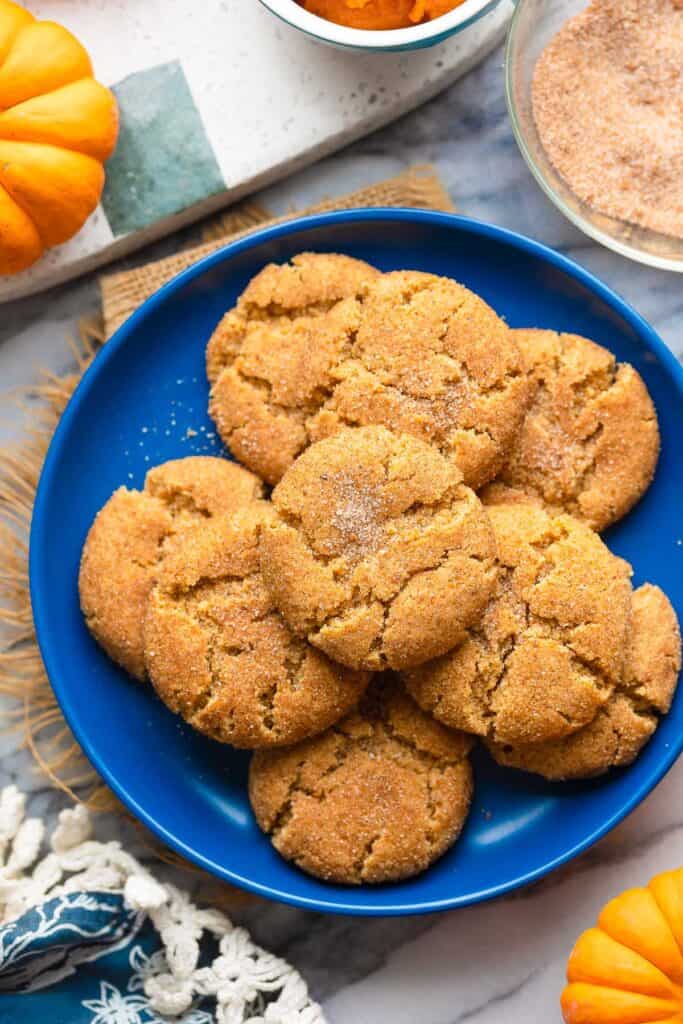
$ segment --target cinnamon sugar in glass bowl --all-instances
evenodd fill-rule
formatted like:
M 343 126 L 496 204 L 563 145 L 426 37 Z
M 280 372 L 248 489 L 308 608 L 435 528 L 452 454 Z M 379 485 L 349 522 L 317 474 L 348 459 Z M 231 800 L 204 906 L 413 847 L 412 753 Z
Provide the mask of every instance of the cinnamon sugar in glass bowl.
M 391 52 L 412 50 L 430 47 L 459 33 L 495 8 L 503 0 L 465 0 L 442 16 L 406 28 L 375 30 L 350 28 L 325 19 L 309 12 L 295 0 L 260 0 L 265 7 L 287 24 L 314 39 L 342 49 L 375 52 Z
M 507 102 L 514 133 L 521 152 L 537 182 L 562 213 L 590 238 L 628 258 L 658 268 L 683 272 L 683 241 L 603 214 L 592 208 L 575 195 L 551 163 L 540 139 L 532 109 L 532 82 L 536 63 L 547 45 L 567 21 L 588 6 L 588 0 L 518 0 L 508 37 L 505 64 Z

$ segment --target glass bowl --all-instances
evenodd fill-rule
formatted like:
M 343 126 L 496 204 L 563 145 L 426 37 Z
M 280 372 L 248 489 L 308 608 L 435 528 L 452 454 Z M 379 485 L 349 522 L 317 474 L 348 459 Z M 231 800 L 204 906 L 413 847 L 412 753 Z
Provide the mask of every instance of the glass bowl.
M 508 37 L 505 65 L 507 103 L 515 136 L 522 154 L 538 183 L 552 201 L 566 217 L 590 238 L 630 259 L 662 269 L 683 272 L 683 241 L 602 214 L 592 209 L 575 195 L 549 161 L 538 134 L 532 111 L 532 81 L 535 65 L 544 48 L 565 22 L 587 6 L 586 0 L 518 0 Z

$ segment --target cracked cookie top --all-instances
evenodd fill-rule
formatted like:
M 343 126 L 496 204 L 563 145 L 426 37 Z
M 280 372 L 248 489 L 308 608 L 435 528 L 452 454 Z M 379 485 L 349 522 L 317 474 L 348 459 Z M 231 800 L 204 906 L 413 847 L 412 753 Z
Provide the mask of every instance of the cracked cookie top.
M 253 748 L 294 743 L 325 729 L 354 708 L 370 677 L 334 664 L 288 629 L 265 588 L 259 568 L 258 540 L 263 526 L 273 514 L 267 502 L 254 502 L 229 517 L 220 517 L 179 534 L 169 542 L 147 609 L 144 633 L 146 667 L 155 690 L 167 706 L 203 734 L 238 747 Z
M 431 446 L 409 435 L 397 435 L 380 426 L 347 429 L 308 448 L 287 472 L 272 495 L 277 517 L 264 531 L 261 548 L 263 576 L 275 602 L 292 629 L 345 666 L 377 670 L 420 664 L 457 644 L 482 613 L 495 583 L 495 542 L 486 512 L 474 492 L 463 484 L 459 469 Z
M 447 729 L 424 715 L 403 690 L 395 678 L 385 675 L 374 679 L 357 711 L 318 737 L 280 751 L 257 752 L 252 759 L 249 786 L 251 804 L 260 827 L 268 834 L 278 852 L 303 870 L 325 880 L 346 884 L 379 883 L 407 878 L 426 869 L 451 846 L 461 832 L 472 798 L 472 773 L 468 759 L 472 738 Z
M 276 484 L 289 465 L 309 443 L 307 423 L 333 387 L 332 370 L 349 350 L 361 310 L 356 299 L 365 284 L 378 276 L 380 272 L 363 262 L 343 255 L 306 253 L 295 256 L 289 264 L 267 266 L 255 276 L 242 294 L 235 308 L 227 313 L 212 336 L 207 349 L 207 371 L 211 387 L 209 410 L 221 437 L 238 459 L 269 483 Z
M 408 689 L 420 706 L 447 724 L 502 743 L 535 743 L 568 735 L 590 722 L 608 701 L 622 676 L 631 612 L 630 566 L 612 554 L 592 530 L 566 514 L 555 516 L 536 505 L 519 504 L 487 507 L 498 546 L 499 574 L 495 593 L 480 621 L 471 628 L 465 641 L 446 655 L 403 675 Z
M 659 587 L 646 584 L 634 591 L 632 622 L 627 660 L 623 677 L 609 702 L 585 728 L 559 741 L 526 746 L 507 744 L 489 744 L 490 751 L 499 764 L 532 772 L 551 780 L 560 780 L 593 777 L 604 773 L 611 768 L 631 764 L 656 730 L 659 715 L 667 713 L 674 695 L 681 666 L 681 641 L 677 617 L 668 599 Z
M 647 490 L 654 473 L 659 451 L 659 433 L 655 408 L 641 377 L 630 364 L 617 364 L 611 352 L 583 337 L 546 330 L 513 330 L 533 385 L 533 398 L 499 479 L 504 484 L 541 498 L 546 504 L 565 510 L 600 531 L 624 516 Z
M 500 469 L 523 418 L 529 387 L 518 348 L 508 327 L 481 298 L 452 279 L 414 271 L 399 271 L 383 275 L 365 288 L 359 324 L 346 359 L 333 371 L 338 383 L 308 427 L 312 441 L 328 436 L 342 427 L 378 423 L 398 432 L 405 432 L 427 441 L 459 466 L 466 483 L 476 490 L 493 478 Z
M 101 509 L 89 531 L 83 550 L 79 578 L 81 607 L 89 630 L 111 658 L 139 680 L 145 679 L 142 628 L 147 602 L 168 538 L 191 523 L 232 511 L 262 496 L 262 484 L 254 475 L 229 460 L 205 456 L 193 456 L 167 462 L 150 470 L 147 474 L 143 491 L 119 488 Z

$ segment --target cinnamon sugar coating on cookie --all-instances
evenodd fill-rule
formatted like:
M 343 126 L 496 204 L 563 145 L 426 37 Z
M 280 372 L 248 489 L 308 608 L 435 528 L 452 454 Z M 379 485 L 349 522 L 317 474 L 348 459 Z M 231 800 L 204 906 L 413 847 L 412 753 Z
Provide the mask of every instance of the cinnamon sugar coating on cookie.
M 498 546 L 499 574 L 497 588 L 480 622 L 472 626 L 465 641 L 442 657 L 403 675 L 408 689 L 420 706 L 447 724 L 502 743 L 536 743 L 565 736 L 587 724 L 608 701 L 622 675 L 631 609 L 630 566 L 610 553 L 597 535 L 584 525 L 566 515 L 554 516 L 534 505 L 517 504 L 487 507 Z
M 534 388 L 531 403 L 499 479 L 501 483 L 538 497 L 550 506 L 563 509 L 600 531 L 625 515 L 645 492 L 654 474 L 659 451 L 659 433 L 655 408 L 640 375 L 628 364 L 618 364 L 610 351 L 580 336 L 545 330 L 513 330 Z
M 378 276 L 379 272 L 364 262 L 343 255 L 306 253 L 295 256 L 289 264 L 266 266 L 249 284 L 233 309 L 227 313 L 212 336 L 207 349 L 207 371 L 211 387 L 209 411 L 224 442 L 241 462 L 274 485 L 301 450 L 309 444 L 307 422 L 333 387 L 332 370 L 349 350 L 361 310 L 356 300 L 364 285 Z
M 317 416 L 312 419 L 308 427 L 312 441 L 328 436 L 342 427 L 379 423 L 397 432 L 406 432 L 430 443 L 459 466 L 466 483 L 477 490 L 499 471 L 522 421 L 529 388 L 515 340 L 505 324 L 479 296 L 449 278 L 413 271 L 399 271 L 383 275 L 365 289 L 359 326 L 347 359 L 334 372 L 339 381 Z
M 258 547 L 260 532 L 273 513 L 268 502 L 255 502 L 231 516 L 218 518 L 183 532 L 169 543 L 156 585 L 149 599 L 144 632 L 146 666 L 152 683 L 165 704 L 203 734 L 238 747 L 249 748 L 288 744 L 322 731 L 353 709 L 366 686 L 370 675 L 340 667 L 291 633 L 275 608 L 260 576 Z
M 138 679 L 145 679 L 142 632 L 147 600 L 155 579 L 167 540 L 175 533 L 192 523 L 239 508 L 262 495 L 262 485 L 255 476 L 228 460 L 204 456 L 194 456 L 167 462 L 148 471 L 143 492 L 119 487 L 99 512 L 89 532 L 83 549 L 79 578 L 79 590 L 81 606 L 88 628 L 110 657 Z
M 344 665 L 375 670 L 419 664 L 459 643 L 485 607 L 495 583 L 495 544 L 488 516 L 473 491 L 464 485 L 459 470 L 432 447 L 408 435 L 396 435 L 382 427 L 350 428 L 307 449 L 287 472 L 272 495 L 277 517 L 264 531 L 261 549 L 264 579 L 290 628 Z
M 473 742 L 469 736 L 448 730 L 422 713 L 392 677 L 377 677 L 357 711 L 320 736 L 284 750 L 257 752 L 252 761 L 249 784 L 250 801 L 259 824 L 280 854 L 305 871 L 325 880 L 346 884 L 379 883 L 410 877 L 426 869 L 454 843 L 461 831 L 470 806 L 473 786 L 468 756 Z
M 275 485 L 292 462 L 308 445 L 348 426 L 376 424 L 426 440 L 460 467 L 466 482 L 477 489 L 495 476 L 501 467 L 522 418 L 530 389 L 516 343 L 505 324 L 482 299 L 452 279 L 411 271 L 382 274 L 362 262 L 335 254 L 302 254 L 285 266 L 270 266 L 256 276 L 216 330 L 207 348 L 207 370 L 211 385 L 210 412 L 225 443 L 244 464 Z
M 499 764 L 535 773 L 551 780 L 587 778 L 603 774 L 611 768 L 631 764 L 656 730 L 660 715 L 668 713 L 676 688 L 681 666 L 681 641 L 678 620 L 669 600 L 659 587 L 646 584 L 634 591 L 632 623 L 627 660 L 623 677 L 610 701 L 585 728 L 559 741 L 526 746 L 522 745 L 489 744 L 490 751 Z

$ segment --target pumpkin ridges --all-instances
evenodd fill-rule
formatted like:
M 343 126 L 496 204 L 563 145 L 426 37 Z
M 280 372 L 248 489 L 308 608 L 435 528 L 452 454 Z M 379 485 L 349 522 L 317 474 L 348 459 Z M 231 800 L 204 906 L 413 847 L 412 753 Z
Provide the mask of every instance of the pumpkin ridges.
M 614 939 L 636 952 L 652 963 L 678 984 L 683 984 L 683 957 L 666 918 L 662 913 L 649 889 L 636 888 L 626 891 L 605 905 L 598 919 L 598 926 Z
M 568 984 L 560 997 L 565 1024 L 683 1024 L 683 985 L 681 981 L 683 956 L 683 873 L 682 869 L 660 873 L 650 880 L 647 887 L 627 890 L 606 904 L 599 915 L 597 925 L 580 935 L 570 955 L 567 967 Z
M 663 1000 L 631 992 L 623 992 L 618 989 L 578 982 L 567 985 L 561 996 L 561 1006 L 565 1024 L 664 1024 L 681 1020 L 676 1002 L 671 1000 Z
M 678 945 L 683 955 L 683 868 L 672 871 L 664 872 L 653 878 L 648 886 L 660 910 L 665 918 Z
M 118 109 L 113 94 L 94 79 L 91 59 L 81 43 L 64 27 L 52 21 L 39 21 L 12 0 L 0 0 L 0 215 L 0 274 L 19 273 L 37 260 L 46 248 L 63 243 L 77 233 L 98 205 L 104 184 L 104 161 L 112 154 L 118 136 Z
M 54 22 L 34 20 L 20 29 L 13 42 L 4 62 L 0 68 L 0 110 L 4 110 L 37 96 L 94 74 L 92 64 L 86 50 L 68 30 Z
M 0 68 L 4 61 L 13 43 L 21 28 L 35 20 L 31 13 L 11 0 L 0 0 Z
M 0 186 L 0 275 L 14 274 L 26 269 L 39 259 L 43 250 L 43 245 L 37 230 L 28 215 L 18 206 L 4 189 Z
M 591 928 L 584 932 L 577 941 L 570 955 L 567 968 L 567 981 L 580 982 L 639 993 L 658 998 L 669 999 L 676 996 L 670 979 L 650 961 L 598 928 Z
M 45 246 L 60 244 L 72 237 L 97 206 L 104 182 L 104 170 L 100 162 L 86 155 L 47 145 L 22 142 L 0 141 L 0 183 L 17 205 L 32 219 Z
M 114 149 L 118 133 L 118 107 L 111 91 L 90 76 L 34 98 L 0 112 L 0 139 L 49 144 L 85 154 L 101 161 L 108 159 Z

